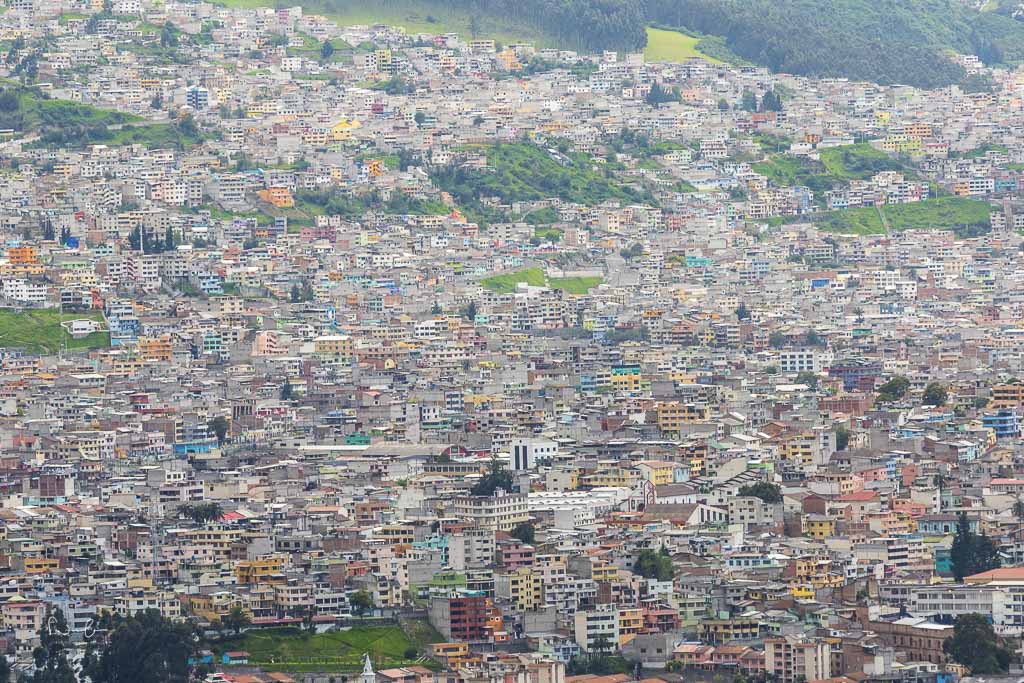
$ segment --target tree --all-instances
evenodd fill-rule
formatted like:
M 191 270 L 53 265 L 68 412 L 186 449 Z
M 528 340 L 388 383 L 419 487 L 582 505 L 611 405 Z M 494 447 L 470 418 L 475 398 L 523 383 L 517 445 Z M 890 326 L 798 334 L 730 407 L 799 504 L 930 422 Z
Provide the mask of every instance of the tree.
M 511 535 L 515 538 L 526 544 L 533 544 L 535 541 L 535 528 L 533 524 L 528 522 L 524 522 L 519 524 L 511 530 Z
M 758 107 L 757 98 L 754 92 L 748 89 L 743 90 L 741 102 L 741 107 L 744 111 L 751 112 L 756 112 Z
M 1013 514 L 1017 517 L 1018 523 L 1018 528 L 1017 532 L 1019 540 L 1022 527 L 1024 527 L 1024 501 L 1019 497 L 1014 503 L 1011 509 Z
M 737 319 L 741 321 L 745 320 L 749 320 L 751 316 L 748 308 L 745 302 L 741 302 L 736 309 L 735 312 Z
M 719 111 L 725 112 L 729 110 L 730 108 L 728 101 L 724 98 L 720 98 L 717 104 Z
M 662 103 L 673 102 L 678 102 L 680 98 L 677 92 L 663 88 L 659 82 L 655 81 L 647 95 L 645 101 L 649 104 L 656 107 Z
M 169 22 L 164 24 L 161 34 L 161 46 L 167 48 L 172 48 L 178 46 L 178 39 L 176 31 L 173 25 Z
M 950 556 L 953 573 L 957 582 L 962 582 L 965 576 L 969 576 L 1000 567 L 1001 563 L 997 545 L 985 534 L 978 535 L 971 531 L 966 512 L 960 512 L 958 516 L 957 529 L 950 552 Z
M 62 611 L 58 609 L 49 608 L 39 633 L 40 645 L 33 650 L 34 673 L 22 679 L 29 683 L 76 683 L 77 678 L 68 660 L 67 653 L 69 628 Z
M 251 624 L 251 617 L 241 606 L 236 605 L 223 617 L 222 622 L 223 626 L 238 635 Z
M 769 90 L 762 96 L 761 105 L 761 111 L 773 111 L 777 112 L 782 110 L 782 106 L 781 99 L 777 93 L 773 90 Z
M 610 640 L 606 634 L 600 632 L 594 639 L 591 645 L 593 650 L 598 653 L 604 653 L 611 649 L 612 645 Z
M 667 581 L 671 580 L 674 574 L 671 557 L 664 549 L 657 553 L 646 548 L 639 553 L 633 567 L 633 571 L 637 574 L 646 578 L 652 578 L 661 581 Z
M 178 509 L 178 513 L 193 520 L 197 525 L 204 525 L 209 522 L 214 521 L 221 518 L 224 514 L 222 506 L 218 503 L 214 502 L 206 502 L 202 503 L 181 505 Z
M 849 444 L 850 436 L 850 431 L 847 427 L 840 425 L 835 429 L 836 443 L 836 448 L 838 451 L 842 451 L 846 450 Z
M 282 386 L 280 393 L 280 397 L 282 401 L 291 401 L 293 397 L 293 391 L 291 383 L 287 380 Z
M 431 309 L 431 315 L 442 315 L 443 311 L 439 303 L 435 301 Z
M 773 331 L 769 336 L 769 343 L 771 347 L 776 349 L 784 347 L 786 344 L 786 338 L 785 334 L 780 331 Z
M 811 390 L 815 390 L 817 387 L 819 379 L 816 373 L 809 371 L 804 371 L 797 374 L 795 381 L 798 384 L 803 384 L 808 386 Z
M 219 445 L 224 445 L 229 428 L 229 424 L 226 417 L 222 416 L 217 416 L 211 420 L 208 425 L 211 431 L 213 431 Z
M 93 657 L 85 672 L 93 683 L 187 683 L 190 679 L 190 669 L 189 660 L 196 650 L 196 639 L 192 627 L 186 623 L 176 623 L 162 617 L 156 609 L 150 609 L 125 619 L 116 616 L 113 620 L 115 626 L 101 646 L 98 657 Z
M 964 614 L 957 617 L 953 635 L 943 642 L 943 651 L 958 663 L 964 665 L 975 675 L 1004 674 L 1008 672 L 1011 659 L 1011 653 L 996 635 L 988 618 L 980 614 Z
M 475 321 L 477 314 L 477 305 L 475 301 L 471 301 L 463 308 L 462 313 L 463 317 L 470 321 Z
M 931 382 L 926 387 L 922 401 L 924 405 L 933 406 L 944 406 L 948 397 L 948 393 L 945 386 L 938 382 Z
M 322 43 L 320 52 L 322 60 L 330 60 L 336 50 L 331 40 L 327 39 Z
M 302 298 L 301 291 L 297 283 L 292 286 L 290 292 L 290 296 L 289 296 L 291 303 L 296 303 L 301 302 Z
M 910 385 L 910 380 L 903 376 L 896 376 L 891 379 L 879 387 L 879 394 L 876 401 L 883 403 L 893 402 L 903 397 L 909 389 Z
M 355 614 L 360 617 L 366 612 L 372 609 L 374 605 L 372 597 L 366 590 L 357 590 L 349 599 L 350 607 Z
M 781 503 L 783 499 L 780 486 L 766 481 L 761 481 L 753 484 L 742 486 L 738 492 L 739 496 L 749 497 L 750 496 L 759 498 L 766 503 L 771 504 Z
M 470 494 L 474 496 L 493 496 L 498 489 L 508 492 L 512 491 L 514 484 L 511 473 L 505 470 L 501 462 L 493 458 L 490 468 L 490 472 L 481 478 L 470 490 Z
M 426 114 L 418 110 L 414 115 L 414 121 L 418 126 L 422 126 L 426 120 Z

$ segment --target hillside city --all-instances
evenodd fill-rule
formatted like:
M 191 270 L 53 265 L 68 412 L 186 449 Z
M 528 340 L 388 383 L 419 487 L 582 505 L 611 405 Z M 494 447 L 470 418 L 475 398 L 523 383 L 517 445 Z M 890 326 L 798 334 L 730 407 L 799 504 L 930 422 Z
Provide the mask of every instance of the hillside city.
M 991 683 L 1024 677 L 1024 264 L 1024 69 L 988 65 L 977 55 L 950 56 L 971 81 L 935 90 L 783 74 L 694 51 L 667 62 L 632 53 L 587 54 L 531 43 L 372 24 L 346 25 L 302 7 L 178 0 L 5 0 L 0 28 L 0 683 L 148 682 L 277 683 Z

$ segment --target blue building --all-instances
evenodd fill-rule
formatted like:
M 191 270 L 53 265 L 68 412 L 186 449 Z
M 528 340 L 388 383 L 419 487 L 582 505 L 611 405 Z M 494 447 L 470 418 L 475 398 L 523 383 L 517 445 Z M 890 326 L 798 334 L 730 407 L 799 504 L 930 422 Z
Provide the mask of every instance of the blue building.
M 993 413 L 988 413 L 983 416 L 983 426 L 994 430 L 997 439 L 1008 438 L 1013 438 L 1020 435 L 1020 418 L 1013 409 L 1003 409 Z

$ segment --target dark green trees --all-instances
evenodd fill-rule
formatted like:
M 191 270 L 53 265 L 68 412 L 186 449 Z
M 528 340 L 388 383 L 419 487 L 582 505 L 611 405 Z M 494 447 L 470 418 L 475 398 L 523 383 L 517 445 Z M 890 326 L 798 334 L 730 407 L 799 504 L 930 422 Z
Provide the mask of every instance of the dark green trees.
M 958 516 L 957 529 L 950 553 L 953 573 L 956 581 L 962 582 L 965 576 L 969 576 L 1000 567 L 1001 561 L 998 552 L 998 547 L 987 535 L 972 533 L 966 512 L 960 512 Z
M 973 675 L 1004 674 L 1008 671 L 1011 658 L 1010 650 L 1005 648 L 997 637 L 991 624 L 985 616 L 978 614 L 966 614 L 958 617 L 955 623 L 954 634 L 943 643 L 943 649 L 954 661 L 967 667 Z

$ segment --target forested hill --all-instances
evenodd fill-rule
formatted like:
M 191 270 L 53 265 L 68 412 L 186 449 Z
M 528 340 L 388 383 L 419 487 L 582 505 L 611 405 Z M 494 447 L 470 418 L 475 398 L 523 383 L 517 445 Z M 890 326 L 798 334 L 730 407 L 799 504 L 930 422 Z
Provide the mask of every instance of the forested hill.
M 1024 24 L 1002 12 L 977 12 L 958 0 L 514 0 L 415 0 L 425 14 L 442 7 L 472 16 L 498 18 L 549 38 L 552 43 L 579 50 L 637 50 L 646 44 L 645 25 L 656 24 L 721 37 L 733 54 L 778 71 L 815 76 L 842 76 L 888 84 L 900 83 L 936 88 L 965 80 L 964 71 L 947 57 L 949 51 L 979 55 L 987 64 L 1024 62 Z M 369 0 L 304 0 L 308 8 L 328 11 Z M 407 5 L 410 0 L 379 0 L 379 6 L 386 7 L 390 1 Z
M 778 71 L 818 76 L 842 76 L 885 83 L 902 83 L 935 88 L 963 80 L 965 73 L 944 54 L 950 50 L 979 56 L 987 63 L 1024 62 L 1024 25 L 1005 14 L 976 12 L 956 0 L 646 0 L 648 19 L 724 37 L 731 50 L 740 56 Z

